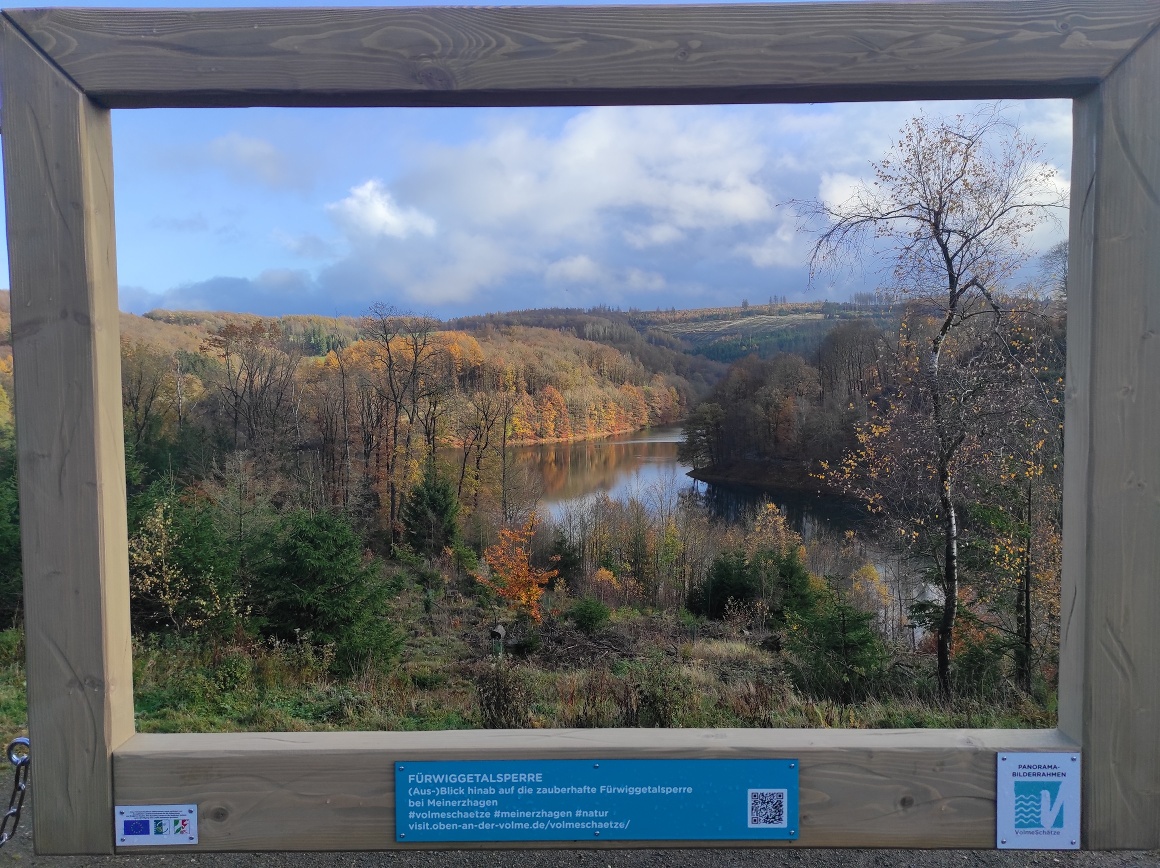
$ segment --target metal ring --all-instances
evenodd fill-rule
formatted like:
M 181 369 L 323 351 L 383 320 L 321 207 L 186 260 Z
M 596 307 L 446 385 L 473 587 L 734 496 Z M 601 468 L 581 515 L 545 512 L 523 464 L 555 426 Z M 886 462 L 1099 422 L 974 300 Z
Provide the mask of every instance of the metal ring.
M 14 766 L 18 767 L 29 763 L 30 740 L 26 737 L 18 737 L 9 743 L 7 747 L 7 756 L 10 763 Z M 18 747 L 24 747 L 24 753 L 17 753 Z

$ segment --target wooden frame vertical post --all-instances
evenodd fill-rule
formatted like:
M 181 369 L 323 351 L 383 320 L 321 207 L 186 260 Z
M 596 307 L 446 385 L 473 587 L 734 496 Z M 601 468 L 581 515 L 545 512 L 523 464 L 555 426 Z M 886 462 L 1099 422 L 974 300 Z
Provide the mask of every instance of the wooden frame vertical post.
M 1084 746 L 1085 845 L 1094 848 L 1160 847 L 1160 192 L 1160 34 L 1155 33 L 1119 64 L 1095 91 L 1076 100 L 1068 301 L 1069 306 L 1068 387 L 1064 541 L 1065 547 L 1059 728 Z
M 401 759 L 801 757 L 801 846 L 990 846 L 995 842 L 994 755 L 1010 750 L 1084 751 L 1084 846 L 1160 848 L 1160 386 L 1160 0 L 976 0 L 972 2 L 614 7 L 176 10 L 7 10 L 2 17 L 3 125 L 14 344 L 37 848 L 42 853 L 109 852 L 113 795 L 123 803 L 196 803 L 202 812 L 198 850 L 395 848 L 391 763 Z M 1075 98 L 1059 725 L 1057 730 L 858 731 L 730 730 L 437 733 L 365 733 L 133 735 L 124 484 L 112 206 L 109 108 L 249 106 L 487 106 L 735 103 L 1048 97 Z
M 6 21 L 2 21 L 4 99 L 2 123 L 9 249 L 25 605 L 30 736 L 37 754 L 32 768 L 35 836 L 39 853 L 112 852 L 112 751 L 133 734 L 132 671 L 129 627 L 125 488 L 109 112 L 97 106 Z

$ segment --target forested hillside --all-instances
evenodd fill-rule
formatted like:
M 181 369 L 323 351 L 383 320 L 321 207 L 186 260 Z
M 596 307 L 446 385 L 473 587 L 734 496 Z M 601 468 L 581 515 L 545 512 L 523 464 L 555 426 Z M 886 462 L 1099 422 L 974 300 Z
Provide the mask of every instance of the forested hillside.
M 857 534 L 798 536 L 771 503 L 725 520 L 705 503 L 666 487 L 618 501 L 597 495 L 555 516 L 540 515 L 537 485 L 512 458 L 515 444 L 590 438 L 685 419 L 685 453 L 701 474 L 805 485 L 868 504 L 884 530 L 902 534 L 903 551 L 922 556 L 939 542 L 927 514 L 912 509 L 923 466 L 907 436 L 922 431 L 922 402 L 913 389 L 916 353 L 934 321 L 921 307 L 881 307 L 865 299 L 858 304 L 647 312 L 606 309 L 521 311 L 444 323 L 379 306 L 360 318 L 282 317 L 161 311 L 121 318 L 132 623 L 137 643 L 139 725 L 146 730 L 516 726 L 678 726 L 1051 724 L 1040 700 L 1051 678 L 1058 541 L 1058 468 L 1047 415 L 999 448 L 972 444 L 963 504 L 964 599 L 954 706 L 937 706 L 931 641 L 939 613 L 921 568 L 881 569 L 883 550 Z M 0 647 L 18 649 L 21 597 L 9 344 L 0 367 L 0 604 L 8 630 Z M 1044 350 L 1063 334 L 1059 310 L 1040 304 L 1014 345 L 1045 395 L 1058 392 L 1056 359 Z M 729 366 L 709 357 L 728 342 L 760 344 Z M 17 664 L 10 683 L 0 679 L 0 703 L 20 707 Z M 1018 661 L 1023 692 L 1010 691 L 1010 659 Z M 900 496 L 872 487 L 870 479 L 895 480 Z M 497 620 L 507 627 L 502 644 L 486 639 Z
M 511 326 L 470 333 L 379 306 L 360 319 L 295 316 L 275 319 L 224 313 L 154 312 L 144 317 L 122 314 L 122 382 L 131 520 L 143 577 L 153 568 L 162 572 L 135 585 L 145 624 L 203 623 L 227 612 L 255 579 L 245 561 L 224 566 L 205 541 L 230 523 L 222 516 L 232 510 L 263 512 L 273 540 L 304 515 L 314 521 L 327 512 L 353 533 L 349 543 L 389 555 L 402 540 L 406 500 L 436 457 L 462 508 L 459 519 L 484 545 L 525 503 L 516 493 L 523 481 L 509 468 L 507 449 L 515 443 L 598 437 L 678 420 L 715 379 L 712 363 L 682 369 L 670 356 L 637 358 L 630 352 L 542 327 Z M 0 425 L 5 430 L 2 461 L 9 532 L 5 537 L 3 618 L 19 619 L 19 564 L 11 412 L 11 345 L 5 340 L 0 358 Z M 159 565 L 145 541 L 158 538 L 178 547 Z M 1 294 L 2 329 L 8 333 L 8 293 Z M 244 548 L 238 540 L 216 538 L 215 546 Z M 230 590 L 214 584 L 230 573 Z M 173 574 L 174 558 L 187 564 Z M 253 558 L 269 561 L 269 551 Z
M 709 361 L 728 363 L 754 354 L 764 359 L 786 352 L 812 359 L 827 334 L 841 322 L 865 320 L 885 329 L 897 324 L 899 312 L 893 305 L 879 303 L 872 294 L 860 294 L 856 302 L 824 302 L 790 303 L 771 299 L 768 304 L 727 307 L 646 311 L 635 308 L 623 311 L 602 306 L 584 311 L 573 309 L 541 309 L 498 313 L 457 319 L 450 325 L 468 330 L 517 325 L 537 326 L 572 332 L 575 336 L 611 345 L 647 361 L 659 370 L 673 369 L 694 382 L 712 382 L 719 378 L 723 369 Z
M 1066 242 L 1058 242 L 1036 269 L 1033 248 L 1065 202 L 1065 177 L 997 106 L 952 117 L 913 116 L 878 160 L 842 180 L 842 194 L 779 204 L 810 245 L 800 275 L 819 284 L 846 271 L 878 276 L 875 288 L 844 302 L 740 298 L 738 305 L 696 310 L 549 309 L 502 312 L 444 322 L 377 304 L 358 317 L 284 316 L 164 311 L 120 318 L 135 718 L 140 731 L 682 726 L 1054 726 L 1059 642 Z M 0 720 L 16 729 L 23 713 L 22 591 L 10 342 L 0 345 L 0 624 Z M 544 498 L 544 479 L 617 464 L 597 456 L 599 438 L 681 421 L 680 455 L 670 431 L 620 438 L 626 464 L 642 469 L 666 447 L 665 468 L 618 489 L 604 480 L 566 500 Z M 678 475 L 682 456 L 699 479 L 761 487 L 760 499 L 736 485 L 699 489 Z M 791 523 L 792 500 L 806 489 L 817 499 Z M 9 331 L 7 293 L 0 300 L 0 333 Z
M 1029 692 L 1036 677 L 1052 678 L 1058 622 L 1062 471 L 1062 409 L 1065 318 L 1061 303 L 1034 294 L 977 299 L 956 316 L 953 332 L 944 325 L 950 318 L 934 303 L 916 300 L 904 306 L 897 330 L 885 331 L 866 318 L 843 323 L 827 334 L 813 359 L 785 353 L 766 360 L 752 356 L 737 362 L 686 421 L 682 453 L 698 477 L 821 491 L 858 501 L 872 517 L 882 545 L 907 556 L 930 577 L 931 586 L 946 585 L 947 552 L 953 552 L 953 583 L 939 602 L 919 600 L 910 607 L 910 621 L 946 643 L 957 642 L 960 668 L 973 656 L 972 678 L 1001 679 L 1003 658 L 1013 654 L 1017 682 Z M 939 654 L 943 694 L 952 692 L 951 654 Z M 930 375 L 930 346 L 939 347 L 939 379 Z
M 448 325 L 478 335 L 487 335 L 498 329 L 517 327 L 543 328 L 612 347 L 639 360 L 651 370 L 678 376 L 687 381 L 701 394 L 723 374 L 726 367 L 694 354 L 692 345 L 662 331 L 650 328 L 649 324 L 635 315 L 605 307 L 589 309 L 542 309 L 497 313 L 453 320 Z
M 891 387 L 891 357 L 898 333 L 887 332 L 868 317 L 841 321 L 830 328 L 813 354 L 782 353 L 766 359 L 753 354 L 733 364 L 705 401 L 696 407 L 686 424 L 687 439 L 684 454 L 698 471 L 721 474 L 736 464 L 798 462 L 808 466 L 819 460 L 836 460 L 856 445 L 857 426 L 868 418 L 872 403 L 882 400 Z

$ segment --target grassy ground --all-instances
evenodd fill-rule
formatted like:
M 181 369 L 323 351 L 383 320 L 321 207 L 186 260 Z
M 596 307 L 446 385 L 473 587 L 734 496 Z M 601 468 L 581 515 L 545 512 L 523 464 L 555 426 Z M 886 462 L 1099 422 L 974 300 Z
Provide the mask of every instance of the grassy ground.
M 726 336 L 748 336 L 768 334 L 773 332 L 799 329 L 806 323 L 821 322 L 824 318 L 822 314 L 809 312 L 778 316 L 758 313 L 722 320 L 682 321 L 656 326 L 659 330 L 679 336 L 693 343 L 708 342 Z
M 550 619 L 536 631 L 513 625 L 502 656 L 489 637 L 493 615 L 469 594 L 451 591 L 425 607 L 420 589 L 410 587 L 399 595 L 398 621 L 407 638 L 401 659 L 383 667 L 370 667 L 355 677 L 338 679 L 329 673 L 330 652 L 307 644 L 169 637 L 138 640 L 134 650 L 134 691 L 139 732 L 358 730 L 415 730 L 502 727 L 1045 727 L 1054 725 L 1054 714 L 1030 700 L 961 699 L 949 707 L 935 699 L 932 658 L 903 654 L 893 660 L 893 682 L 877 696 L 846 706 L 804 694 L 794 687 L 783 656 L 766 637 L 731 635 L 725 625 L 624 608 L 591 634 L 580 631 L 565 617 Z M 21 638 L 18 631 L 0 632 L 0 731 L 14 736 L 26 726 Z

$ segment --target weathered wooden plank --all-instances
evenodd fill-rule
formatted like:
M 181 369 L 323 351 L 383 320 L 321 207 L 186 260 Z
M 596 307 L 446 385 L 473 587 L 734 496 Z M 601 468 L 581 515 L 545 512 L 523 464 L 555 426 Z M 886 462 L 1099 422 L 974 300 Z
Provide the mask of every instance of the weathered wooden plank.
M 494 759 L 737 758 L 796 757 L 800 759 L 801 813 L 799 846 L 994 847 L 995 830 L 995 754 L 1002 750 L 1074 750 L 1076 745 L 1055 731 L 983 730 L 560 730 L 403 733 L 258 733 L 136 736 L 115 752 L 115 791 L 119 804 L 198 803 L 200 850 L 349 850 L 394 849 L 394 762 L 419 760 Z M 583 846 L 648 846 L 648 842 L 584 842 Z M 570 842 L 542 846 L 576 847 Z
M 1082 245 L 1091 245 L 1090 295 L 1081 272 L 1080 317 L 1090 310 L 1090 359 L 1087 370 L 1074 365 L 1090 409 L 1085 423 L 1088 433 L 1084 537 L 1068 551 L 1084 560 L 1069 564 L 1070 583 L 1084 592 L 1084 670 L 1082 676 L 1082 737 L 1085 759 L 1085 846 L 1096 848 L 1160 848 L 1160 597 L 1160 105 L 1155 90 L 1160 78 L 1160 38 L 1154 36 L 1123 63 L 1080 110 L 1085 117 L 1083 147 L 1094 151 L 1096 197 L 1085 205 L 1080 222 Z M 1065 724 L 1073 734 L 1077 687 L 1070 686 Z M 1066 489 L 1065 500 L 1072 509 L 1085 492 Z M 1076 570 L 1084 571 L 1085 583 L 1074 582 Z M 1068 351 L 1077 355 L 1085 350 L 1083 344 Z M 1075 521 L 1064 532 L 1077 530 Z
M 1077 105 L 1076 209 L 1073 220 L 1066 543 L 1060 727 L 1086 744 L 1086 846 L 1160 846 L 1160 764 L 1154 735 L 1160 692 L 1157 579 L 1160 389 L 1156 389 L 1160 202 L 1159 114 L 1149 91 L 1160 77 L 1156 38 L 1133 50 L 1160 16 L 1159 0 L 1059 3 L 601 9 L 120 12 L 60 10 L 10 14 L 79 84 L 108 105 L 391 104 L 468 105 L 765 101 L 1072 94 L 1110 74 L 1097 93 Z M 48 853 L 109 848 L 108 750 L 132 732 L 116 340 L 108 118 L 6 26 L 4 30 L 4 122 L 29 620 L 30 716 L 37 745 L 38 845 Z M 234 742 L 131 742 L 117 761 L 126 763 L 125 801 L 168 800 L 177 788 L 226 810 L 207 841 L 218 849 L 382 847 L 383 793 L 363 774 L 385 749 L 412 757 L 508 755 L 513 738 L 546 756 L 804 755 L 814 762 L 802 844 L 932 844 L 913 831 L 929 821 L 940 845 L 988 846 L 994 815 L 983 816 L 979 787 L 999 749 L 1051 749 L 1039 736 L 999 733 L 926 735 L 900 748 L 894 733 L 800 735 L 657 735 L 556 734 L 550 737 L 445 734 L 410 743 L 406 736 L 232 737 Z M 340 840 L 254 837 L 249 823 L 230 822 L 231 811 L 264 819 L 267 782 L 303 836 L 316 828 L 316 792 L 332 799 Z M 223 744 L 233 752 L 234 777 L 213 757 Z
M 1160 21 L 1160 0 L 1008 0 L 1004 2 L 496 8 L 109 10 L 88 9 L 9 10 L 9 17 L 93 98 L 107 107 L 294 105 L 551 105 L 766 102 L 1065 96 L 1094 85 Z
M 1101 102 L 1098 90 L 1073 102 L 1073 136 L 1067 288 L 1068 309 L 1065 408 L 1063 532 L 1063 562 L 1060 610 L 1060 656 L 1058 728 L 1076 741 L 1082 740 L 1085 699 L 1085 619 L 1090 565 L 1087 560 L 1091 488 L 1092 432 L 1091 387 L 1093 235 L 1097 200 L 1100 194 L 1095 178 Z
M 111 141 L 108 112 L 96 107 L 6 21 L 0 21 L 3 93 L 3 133 L 24 580 L 30 734 L 36 755 L 32 770 L 36 848 L 41 853 L 111 852 L 111 750 L 133 734 L 133 721 L 124 467 L 113 213 Z

